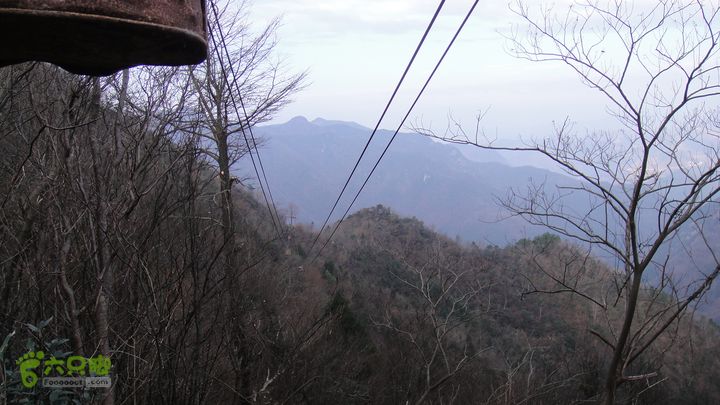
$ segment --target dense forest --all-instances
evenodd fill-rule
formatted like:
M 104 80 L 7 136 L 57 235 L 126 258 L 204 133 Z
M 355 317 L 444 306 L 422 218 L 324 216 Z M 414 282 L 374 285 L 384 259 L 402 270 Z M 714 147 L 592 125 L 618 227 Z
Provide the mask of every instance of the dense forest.
M 164 68 L 142 68 L 103 79 L 76 77 L 37 62 L 0 70 L 0 328 L 0 403 L 208 404 L 213 403 L 371 403 L 546 404 L 595 402 L 600 396 L 614 336 L 624 308 L 623 276 L 581 248 L 549 234 L 503 247 L 470 245 L 433 232 L 416 219 L 402 218 L 381 205 L 350 215 L 323 253 L 310 251 L 316 231 L 304 225 L 290 225 L 223 169 L 222 147 L 210 148 L 207 135 L 228 130 L 227 107 L 214 121 L 198 119 L 201 72 Z M 720 332 L 713 322 L 690 313 L 678 318 L 670 316 L 680 303 L 663 289 L 642 287 L 633 346 L 652 342 L 626 365 L 634 377 L 617 386 L 618 403 L 720 403 Z M 108 356 L 111 360 L 112 389 L 53 389 L 23 386 L 18 365 L 28 351 L 40 351 L 57 356 Z M 248 158 L 248 149 L 235 148 L 233 159 Z M 572 283 L 572 295 L 556 287 Z M 295 81 L 281 91 L 292 93 Z M 603 297 L 599 304 L 587 297 Z
M 551 232 L 499 246 L 450 238 L 381 204 L 358 211 L 335 224 L 298 224 L 292 207 L 277 207 L 261 158 L 264 140 L 254 129 L 276 116 L 308 83 L 306 72 L 292 73 L 274 53 L 279 19 L 251 30 L 246 5 L 210 2 L 214 17 L 207 20 L 209 53 L 202 65 L 175 67 L 137 67 L 106 77 L 77 76 L 45 63 L 23 63 L 0 70 L 0 403 L 83 404 L 581 404 L 720 404 L 720 329 L 697 311 L 720 272 L 717 225 L 720 190 L 720 110 L 710 101 L 720 96 L 720 12 L 717 5 L 696 1 L 662 1 L 639 13 L 640 4 L 617 1 L 577 3 L 560 13 L 519 0 L 509 6 L 520 24 L 504 34 L 509 54 L 519 59 L 561 65 L 601 98 L 612 126 L 579 130 L 569 118 L 520 145 L 501 145 L 483 128 L 482 113 L 473 129 L 454 122 L 443 132 L 417 124 L 412 134 L 489 152 L 528 153 L 543 157 L 574 181 L 551 184 L 536 178 L 515 187 L 499 178 L 494 202 L 506 215 Z M 461 209 L 446 214 L 470 221 Z

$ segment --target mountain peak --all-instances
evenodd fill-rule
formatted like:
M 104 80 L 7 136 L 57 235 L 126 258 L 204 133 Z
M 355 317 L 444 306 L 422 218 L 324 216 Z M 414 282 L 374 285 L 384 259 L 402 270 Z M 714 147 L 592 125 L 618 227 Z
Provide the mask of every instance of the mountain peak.
M 311 122 L 314 125 L 323 127 L 334 126 L 338 125 L 341 126 L 346 126 L 351 127 L 357 129 L 361 129 L 365 130 L 366 128 L 359 124 L 351 121 L 329 120 L 318 117 Z
M 315 118 L 311 123 L 315 125 L 321 126 L 325 126 L 330 124 L 334 121 L 327 120 L 323 118 L 317 117 L 319 118 Z
M 309 122 L 306 117 L 302 116 L 295 116 L 286 123 L 287 124 L 293 125 L 304 124 L 309 124 Z

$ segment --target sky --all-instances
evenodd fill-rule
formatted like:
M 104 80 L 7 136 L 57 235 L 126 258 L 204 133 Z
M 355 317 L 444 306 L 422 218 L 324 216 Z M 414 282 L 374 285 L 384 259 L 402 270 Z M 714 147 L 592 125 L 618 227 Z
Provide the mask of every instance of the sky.
M 556 127 L 569 119 L 575 134 L 583 136 L 603 132 L 613 133 L 616 140 L 627 143 L 628 138 L 616 135 L 623 125 L 611 114 L 609 100 L 597 90 L 586 86 L 575 71 L 561 61 L 533 62 L 511 56 L 509 35 L 528 26 L 512 9 L 517 0 L 486 0 L 481 1 L 403 129 L 408 131 L 412 126 L 430 129 L 441 136 L 451 123 L 456 123 L 472 136 L 478 128 L 498 145 L 515 145 L 552 136 Z M 274 18 L 281 17 L 276 54 L 290 72 L 308 71 L 308 86 L 270 123 L 283 123 L 296 116 L 351 121 L 373 128 L 440 1 L 434 0 L 258 0 L 248 3 L 248 15 L 253 24 L 262 27 Z M 448 0 L 393 105 L 380 127 L 386 129 L 396 128 L 472 4 L 474 0 Z M 681 23 L 675 15 L 664 26 L 669 30 L 647 36 L 638 48 L 644 64 L 633 63 L 625 81 L 627 94 L 638 104 L 651 77 L 641 68 L 660 69 L 656 45 L 661 37 L 672 53 L 678 51 L 682 31 L 691 38 L 693 29 L 704 29 L 698 19 Z M 611 35 L 594 50 L 598 64 L 604 64 L 619 75 L 625 50 L 616 38 Z M 523 1 L 536 17 L 542 9 L 550 9 L 549 15 L 562 15 L 572 7 L 582 11 L 576 0 Z M 622 3 L 632 24 L 637 25 L 650 10 L 659 6 L 657 0 L 633 0 Z M 656 82 L 663 98 L 678 84 L 674 82 L 682 76 L 675 65 L 665 79 Z M 602 25 L 591 19 L 586 40 L 592 39 Z M 691 159 L 705 159 L 705 149 L 688 150 Z M 664 106 L 642 107 L 648 115 Z M 706 0 L 705 7 L 718 7 L 718 0 Z M 596 0 L 601 4 L 615 4 L 615 0 Z M 717 107 L 716 97 L 705 102 Z M 476 120 L 481 113 L 484 117 L 478 126 Z M 700 57 L 702 47 L 692 55 Z
M 250 3 L 249 16 L 258 28 L 278 15 L 283 19 L 278 34 L 277 56 L 282 59 L 289 71 L 308 71 L 309 85 L 272 123 L 280 123 L 298 115 L 356 122 L 368 127 L 374 126 L 392 92 L 438 4 L 435 0 L 264 0 Z M 580 128 L 606 125 L 605 101 L 597 92 L 581 84 L 573 72 L 560 63 L 535 63 L 514 58 L 507 53 L 508 41 L 503 36 L 519 19 L 509 10 L 507 0 L 479 2 L 480 3 L 406 124 L 420 124 L 441 131 L 446 128 L 451 116 L 469 130 L 475 127 L 475 120 L 480 112 L 485 112 L 481 127 L 487 132 L 502 138 L 528 137 L 548 134 L 554 121 L 561 121 L 569 116 Z M 472 4 L 471 0 L 448 0 L 412 70 L 381 128 L 396 128 L 419 89 Z

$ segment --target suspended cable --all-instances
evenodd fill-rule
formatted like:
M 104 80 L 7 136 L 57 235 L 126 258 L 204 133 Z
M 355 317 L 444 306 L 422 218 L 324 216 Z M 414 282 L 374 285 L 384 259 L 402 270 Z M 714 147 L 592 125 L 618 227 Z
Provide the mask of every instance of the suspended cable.
M 416 58 L 445 3 L 445 0 L 441 0 L 435 12 L 413 54 L 385 107 L 372 132 L 340 192 L 329 213 L 323 223 L 310 248 L 308 253 L 312 251 L 338 205 L 349 184 L 378 129 L 401 86 Z
M 213 2 L 213 11 L 218 21 L 218 29 L 223 47 L 222 47 L 228 59 L 228 63 L 232 74 L 233 74 L 233 82 L 238 93 L 238 97 L 252 142 L 252 146 L 255 150 L 260 168 L 270 200 L 278 224 L 283 234 L 285 233 L 282 224 L 270 186 L 254 134 L 240 89 L 237 83 L 237 76 L 234 70 L 226 42 L 225 37 L 222 32 L 222 28 L 219 24 L 218 15 L 217 4 Z M 241 132 L 245 135 L 243 126 L 241 124 Z M 262 184 L 262 180 L 258 176 L 258 181 Z M 251 154 L 252 159 L 252 151 Z
M 479 0 L 475 0 L 472 6 L 465 17 L 429 76 L 408 110 L 381 154 L 354 197 L 341 218 L 336 224 L 333 230 L 328 238 L 312 259 L 313 263 L 316 260 L 335 234 L 339 227 L 345 219 L 364 188 L 367 184 L 391 145 L 424 92 L 454 43 L 479 2 Z
M 270 189 L 266 174 L 260 158 L 260 154 L 253 134 L 251 129 L 251 125 L 241 95 L 241 90 L 237 82 L 237 76 L 234 69 L 224 36 L 220 22 L 219 13 L 215 2 L 211 1 L 211 7 L 216 23 L 216 29 L 220 37 L 221 43 L 216 40 L 214 30 L 209 30 L 209 36 L 214 45 L 213 48 L 216 53 L 222 74 L 225 81 L 231 82 L 238 94 L 238 97 L 244 113 L 241 115 L 237 105 L 233 91 L 230 91 L 230 99 L 238 119 L 244 118 L 252 139 L 252 146 L 249 140 L 242 122 L 240 124 L 240 129 L 250 156 L 252 164 L 260 186 L 262 194 L 270 215 L 275 230 L 279 239 L 282 239 L 282 224 L 273 198 Z M 232 75 L 232 81 L 228 78 L 220 51 L 221 45 L 227 58 L 230 71 Z M 257 155 L 260 166 L 260 171 L 253 155 L 253 147 Z M 268 191 L 264 190 L 267 185 Z M 263 185 L 264 178 L 266 185 Z M 262 178 L 260 173 L 262 170 Z
M 283 226 L 283 222 L 281 221 L 273 195 L 267 177 L 266 173 L 257 144 L 251 125 L 249 124 L 247 112 L 243 100 L 242 96 L 238 96 L 246 121 L 248 124 L 248 131 L 250 135 L 257 157 L 261 172 L 264 179 L 268 194 L 281 232 L 284 235 L 286 232 Z

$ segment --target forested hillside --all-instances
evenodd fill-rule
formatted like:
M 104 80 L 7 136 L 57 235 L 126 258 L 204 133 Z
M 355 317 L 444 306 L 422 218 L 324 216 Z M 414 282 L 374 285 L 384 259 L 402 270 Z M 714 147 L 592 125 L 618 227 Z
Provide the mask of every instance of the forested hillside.
M 603 204 L 580 192 L 568 192 L 581 186 L 581 180 L 530 166 L 512 167 L 502 162 L 500 152 L 478 148 L 471 161 L 456 149 L 462 146 L 437 142 L 417 134 L 400 133 L 364 191 L 355 203 L 351 212 L 381 204 L 390 207 L 400 215 L 416 217 L 432 229 L 446 235 L 485 246 L 491 244 L 503 246 L 523 238 L 531 238 L 548 231 L 548 227 L 530 224 L 522 215 L 514 214 L 503 205 L 509 198 L 533 191 L 543 194 L 527 197 L 542 204 L 562 206 L 573 213 L 579 223 L 585 219 L 596 226 L 605 222 L 608 213 L 597 208 Z M 275 200 L 295 222 L 322 225 L 357 156 L 372 130 L 353 123 L 316 119 L 311 122 L 302 117 L 296 117 L 285 124 L 260 126 L 256 132 L 263 136 L 263 155 L 265 167 L 272 176 Z M 680 285 L 691 280 L 702 279 L 704 274 L 715 267 L 712 246 L 714 241 L 720 240 L 720 218 L 716 207 L 710 204 L 698 218 L 707 217 L 700 226 L 683 227 L 673 240 L 660 249 L 661 255 L 667 256 L 670 264 L 665 270 Z M 379 130 L 358 168 L 358 173 L 366 173 L 392 135 L 391 131 Z M 720 289 L 716 286 L 709 290 L 699 309 L 704 315 L 720 321 Z M 658 207 L 663 203 L 656 200 L 640 211 L 638 217 L 643 229 L 656 228 Z M 256 186 L 252 163 L 247 159 L 238 163 L 234 172 L 250 186 Z M 612 265 L 616 264 L 615 253 L 597 249 L 593 252 Z M 650 270 L 650 280 L 657 282 L 663 273 L 662 265 Z M 624 224 L 610 220 L 607 228 L 615 233 L 622 232 Z M 360 186 L 361 176 L 354 176 L 348 187 L 353 190 Z M 557 234 L 561 234 L 562 222 L 556 218 L 552 225 Z M 345 195 L 339 207 L 347 206 L 351 198 Z M 331 220 L 338 220 L 343 212 L 336 210 Z M 660 181 L 667 182 L 671 175 L 667 175 Z M 678 191 L 673 198 L 682 198 Z M 704 235 L 710 246 L 702 241 Z M 534 155 L 527 151 L 520 155 Z
M 0 70 L 0 347 L 0 403 L 61 403 L 232 404 L 439 403 L 536 404 L 579 403 L 598 399 L 623 308 L 622 277 L 579 248 L 548 234 L 502 247 L 458 243 L 380 205 L 350 216 L 324 251 L 310 248 L 316 235 L 305 225 L 290 226 L 287 219 L 272 213 L 228 173 L 223 173 L 199 136 L 206 124 L 191 120 L 179 101 L 193 101 L 193 86 L 169 86 L 189 78 L 179 69 L 144 69 L 105 79 L 79 78 L 39 63 Z M 618 403 L 719 403 L 720 343 L 717 325 L 701 317 L 671 317 L 679 303 L 664 291 L 643 287 L 631 343 L 636 355 L 627 364 L 630 378 L 618 386 Z M 112 390 L 26 388 L 19 365 L 28 351 L 91 357 L 101 354 L 111 359 Z

